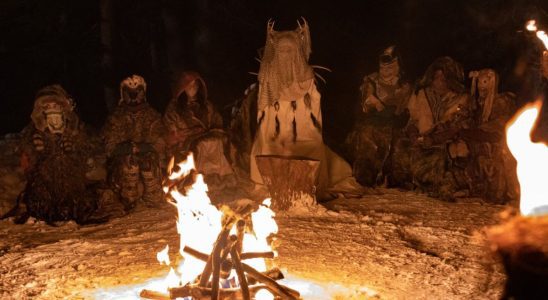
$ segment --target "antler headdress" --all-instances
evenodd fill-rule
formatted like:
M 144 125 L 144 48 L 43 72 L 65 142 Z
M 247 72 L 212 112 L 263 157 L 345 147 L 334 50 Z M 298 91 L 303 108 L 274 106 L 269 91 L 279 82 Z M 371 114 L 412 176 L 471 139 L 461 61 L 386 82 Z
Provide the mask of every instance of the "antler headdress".
M 311 51 L 310 33 L 308 24 L 304 18 L 297 22 L 297 27 L 295 30 L 278 32 L 274 28 L 275 22 L 271 20 L 267 21 L 266 42 L 258 76 L 260 86 L 260 90 L 258 108 L 261 110 L 277 101 L 281 90 L 288 87 L 294 83 L 304 82 L 314 78 L 314 72 L 308 61 Z

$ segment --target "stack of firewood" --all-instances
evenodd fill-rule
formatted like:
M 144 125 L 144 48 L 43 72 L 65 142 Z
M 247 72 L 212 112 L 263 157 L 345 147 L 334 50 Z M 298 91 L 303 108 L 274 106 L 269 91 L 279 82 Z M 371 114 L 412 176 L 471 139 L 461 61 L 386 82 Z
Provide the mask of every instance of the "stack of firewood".
M 236 218 L 231 217 L 224 220 L 222 229 L 217 238 L 212 251 L 209 255 L 198 251 L 188 246 L 184 247 L 183 251 L 202 261 L 206 262 L 203 272 L 194 283 L 169 289 L 169 295 L 145 290 L 141 291 L 141 297 L 151 299 L 172 299 L 190 297 L 194 300 L 218 299 L 229 300 L 241 299 L 245 300 L 254 299 L 256 293 L 262 289 L 266 289 L 277 299 L 300 299 L 299 292 L 278 283 L 277 280 L 283 279 L 283 274 L 276 268 L 264 272 L 260 272 L 243 261 L 247 259 L 258 258 L 274 258 L 274 252 L 242 252 L 242 245 L 246 223 L 243 218 L 236 221 Z M 233 268 L 238 276 L 239 287 L 227 288 L 221 288 L 221 281 L 229 278 Z M 237 230 L 237 235 L 230 235 L 231 228 L 235 225 Z

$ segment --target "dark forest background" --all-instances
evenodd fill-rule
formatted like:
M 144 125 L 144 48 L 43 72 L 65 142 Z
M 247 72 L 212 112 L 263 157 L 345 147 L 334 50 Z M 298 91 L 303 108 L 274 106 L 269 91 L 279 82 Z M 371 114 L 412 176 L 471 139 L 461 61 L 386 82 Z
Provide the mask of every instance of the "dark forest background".
M 449 55 L 462 63 L 466 73 L 473 69 L 488 67 L 496 69 L 502 76 L 500 89 L 517 92 L 519 104 L 533 99 L 539 88 L 538 57 L 542 46 L 536 38 L 523 30 L 526 21 L 533 18 L 538 20 L 541 28 L 548 28 L 547 1 L 505 1 L 501 0 L 481 1 L 407 0 L 399 1 L 326 1 L 144 0 L 140 1 L 120 0 L 0 0 L 0 134 L 19 131 L 29 122 L 35 93 L 42 85 L 61 83 L 75 100 L 79 114 L 84 121 L 97 129 L 101 127 L 110 108 L 118 99 L 118 85 L 123 78 L 132 74 L 141 74 L 148 83 L 148 101 L 162 113 L 170 97 L 170 82 L 173 72 L 192 68 L 201 73 L 207 82 L 211 99 L 227 118 L 229 113 L 228 105 L 241 97 L 246 87 L 256 80 L 249 72 L 258 72 L 257 50 L 264 45 L 266 24 L 269 18 L 276 20 L 276 30 L 294 29 L 298 18 L 305 17 L 311 27 L 312 43 L 311 63 L 331 68 L 332 73 L 322 72 L 328 83 L 320 85 L 326 139 L 336 147 L 353 125 L 354 107 L 359 98 L 359 86 L 364 75 L 376 70 L 378 53 L 391 43 L 399 46 L 407 78 L 416 80 L 437 56 Z

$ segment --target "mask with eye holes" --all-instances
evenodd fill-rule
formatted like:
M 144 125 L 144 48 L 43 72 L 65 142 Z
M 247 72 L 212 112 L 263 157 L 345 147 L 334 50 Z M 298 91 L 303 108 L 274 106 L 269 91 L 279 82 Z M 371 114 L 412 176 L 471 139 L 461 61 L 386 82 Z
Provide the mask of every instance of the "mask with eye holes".
M 31 115 L 32 120 L 36 129 L 43 132 L 47 131 L 51 133 L 59 134 L 63 134 L 67 128 L 72 129 L 77 125 L 78 119 L 73 111 L 74 107 L 73 100 L 65 90 L 58 84 L 47 86 L 39 90 L 36 96 L 33 111 Z
M 145 102 L 146 102 L 146 83 L 144 79 L 140 76 L 136 75 L 132 75 L 132 76 L 125 79 L 121 82 L 120 87 L 120 92 L 121 98 L 119 104 L 123 104 L 131 106 L 137 106 Z

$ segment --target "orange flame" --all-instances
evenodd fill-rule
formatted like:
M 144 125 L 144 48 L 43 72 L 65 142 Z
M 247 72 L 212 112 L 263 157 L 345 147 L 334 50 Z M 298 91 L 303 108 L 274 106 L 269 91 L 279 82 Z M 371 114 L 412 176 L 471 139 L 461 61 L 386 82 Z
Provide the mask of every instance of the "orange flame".
M 192 282 L 200 275 L 205 265 L 203 261 L 199 260 L 183 251 L 185 245 L 204 253 L 210 253 L 221 228 L 222 212 L 212 205 L 207 193 L 208 189 L 200 173 L 191 188 L 182 193 L 175 188 L 164 187 L 164 191 L 170 195 L 178 212 L 177 229 L 180 236 L 180 244 L 179 253 L 184 258 L 176 270 L 171 269 L 162 289 Z M 272 250 L 267 240 L 270 235 L 277 232 L 278 228 L 273 218 L 275 213 L 269 208 L 271 199 L 266 199 L 257 211 L 251 214 L 254 230 L 254 234 L 245 233 L 243 243 L 243 251 L 248 252 L 260 252 Z M 176 169 L 173 157 L 168 166 L 169 180 L 174 180 L 188 175 L 195 168 L 193 155 L 191 153 L 184 162 L 179 163 Z M 253 259 L 245 262 L 255 267 L 258 271 L 266 271 L 266 265 L 264 259 Z M 157 254 L 158 260 L 169 265 L 168 247 Z M 271 293 L 261 295 L 259 299 L 273 299 Z
M 527 105 L 519 111 L 513 119 L 507 124 L 507 143 L 510 151 L 517 161 L 517 174 L 520 185 L 520 210 L 523 215 L 527 215 L 544 214 L 548 213 L 548 185 L 546 179 L 548 175 L 548 146 L 543 143 L 533 143 L 531 140 L 531 133 L 537 120 L 542 104 L 541 100 L 534 103 Z

